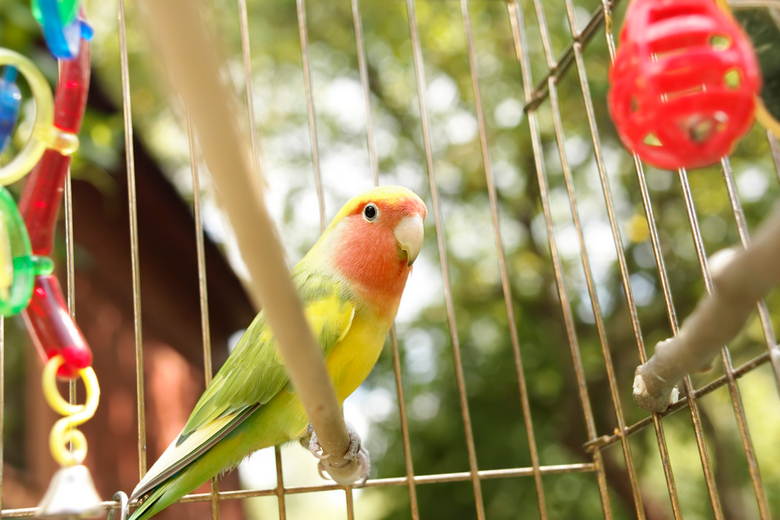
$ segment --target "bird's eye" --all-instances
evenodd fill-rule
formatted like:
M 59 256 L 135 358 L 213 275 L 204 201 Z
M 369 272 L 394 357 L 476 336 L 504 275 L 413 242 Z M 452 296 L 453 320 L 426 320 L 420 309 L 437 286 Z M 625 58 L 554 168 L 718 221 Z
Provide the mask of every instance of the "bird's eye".
M 375 221 L 378 216 L 378 209 L 374 203 L 369 203 L 364 207 L 363 214 L 364 218 L 368 221 L 371 222 Z

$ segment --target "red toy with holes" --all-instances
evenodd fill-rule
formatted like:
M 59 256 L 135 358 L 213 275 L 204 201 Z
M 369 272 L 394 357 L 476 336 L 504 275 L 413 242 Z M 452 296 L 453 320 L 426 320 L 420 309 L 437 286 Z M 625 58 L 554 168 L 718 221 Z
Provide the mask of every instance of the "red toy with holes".
M 758 63 L 749 40 L 738 25 L 711 0 L 634 0 L 628 10 L 620 36 L 620 43 L 610 77 L 611 88 L 608 97 L 609 108 L 623 144 L 649 163 L 665 169 L 696 168 L 711 165 L 730 152 L 735 142 L 748 131 L 753 121 L 755 97 L 760 90 L 761 80 Z

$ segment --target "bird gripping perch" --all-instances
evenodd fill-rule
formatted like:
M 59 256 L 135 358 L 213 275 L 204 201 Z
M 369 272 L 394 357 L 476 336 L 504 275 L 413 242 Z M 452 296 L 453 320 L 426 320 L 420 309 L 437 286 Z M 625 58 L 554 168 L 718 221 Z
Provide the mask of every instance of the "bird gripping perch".
M 251 277 L 250 292 L 257 303 L 262 302 L 268 322 L 276 338 L 292 382 L 314 429 L 323 452 L 328 455 L 325 465 L 330 476 L 342 484 L 354 483 L 362 477 L 357 460 L 348 454 L 350 439 L 337 398 L 324 362 L 304 315 L 298 294 L 293 285 L 285 262 L 282 248 L 264 204 L 257 180 L 252 169 L 246 132 L 240 129 L 231 90 L 221 81 L 220 72 L 223 68 L 199 12 L 199 3 L 185 0 L 170 0 L 163 2 L 143 0 L 142 4 L 150 37 L 158 50 L 165 70 L 169 71 L 173 85 L 189 111 L 204 159 L 212 175 L 215 188 L 235 232 L 242 256 L 246 263 Z

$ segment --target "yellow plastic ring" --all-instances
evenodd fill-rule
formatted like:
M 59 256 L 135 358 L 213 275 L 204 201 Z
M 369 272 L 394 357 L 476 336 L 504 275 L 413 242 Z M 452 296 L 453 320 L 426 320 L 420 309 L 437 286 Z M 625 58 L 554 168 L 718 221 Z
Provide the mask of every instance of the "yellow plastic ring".
M 28 140 L 16 156 L 6 165 L 0 168 L 0 184 L 8 185 L 22 178 L 35 166 L 47 147 L 40 137 L 49 134 L 53 125 L 54 102 L 49 85 L 44 77 L 31 61 L 22 55 L 8 49 L 0 48 L 0 65 L 11 65 L 18 69 L 26 79 L 36 102 L 36 115 L 33 130 Z
M 45 398 L 49 405 L 59 414 L 68 416 L 57 421 L 51 431 L 49 439 L 51 452 L 56 461 L 64 466 L 68 466 L 82 463 L 86 455 L 87 449 L 87 443 L 84 434 L 74 428 L 93 417 L 99 403 L 100 391 L 97 378 L 93 369 L 89 367 L 82 369 L 78 372 L 84 383 L 86 391 L 86 401 L 84 405 L 74 405 L 69 403 L 62 398 L 56 384 L 56 375 L 59 368 L 64 362 L 63 355 L 56 355 L 49 360 L 43 370 L 42 385 Z M 65 447 L 68 443 L 72 444 L 72 452 Z
M 59 368 L 64 362 L 63 355 L 58 355 L 51 358 L 44 368 L 42 380 L 43 392 L 48 404 L 60 415 L 69 415 L 74 425 L 82 424 L 93 416 L 98 406 L 100 393 L 98 381 L 93 369 L 89 367 L 79 370 L 78 373 L 84 382 L 86 391 L 86 403 L 82 405 L 74 405 L 69 403 L 62 398 L 56 385 L 56 375 Z
M 70 466 L 82 464 L 87 454 L 87 443 L 86 438 L 82 432 L 76 429 L 70 429 L 71 424 L 68 418 L 62 418 L 56 422 L 50 433 L 49 441 L 50 445 L 50 450 L 55 460 L 62 466 Z M 72 449 L 68 449 L 68 444 L 71 444 Z
M 72 415 L 80 412 L 85 409 L 85 405 L 78 405 L 70 404 L 62 398 L 57 387 L 57 381 L 56 377 L 57 371 L 64 362 L 63 355 L 58 355 L 51 358 L 44 367 L 42 378 L 42 384 L 44 396 L 48 404 L 60 415 Z

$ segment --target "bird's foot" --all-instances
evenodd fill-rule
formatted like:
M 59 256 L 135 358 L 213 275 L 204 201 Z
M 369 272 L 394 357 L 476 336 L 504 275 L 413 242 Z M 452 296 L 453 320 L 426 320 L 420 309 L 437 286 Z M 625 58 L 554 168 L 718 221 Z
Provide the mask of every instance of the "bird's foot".
M 329 458 L 331 454 L 326 454 L 323 449 L 319 442 L 319 440 L 310 423 L 309 425 L 306 434 L 301 440 L 301 444 L 307 447 L 314 457 L 320 460 L 325 460 Z M 308 437 L 308 447 L 304 443 Z
M 314 431 L 310 425 L 301 441 L 304 446 L 305 438 L 309 438 L 308 447 L 311 453 L 319 460 L 318 469 L 320 476 L 324 479 L 330 478 L 341 485 L 352 485 L 356 483 L 363 484 L 367 479 L 370 472 L 370 458 L 367 450 L 362 445 L 360 436 L 350 423 L 346 422 L 347 431 L 350 439 L 350 443 L 347 451 L 343 457 L 343 462 L 336 464 L 329 462 L 330 454 L 325 454 Z

